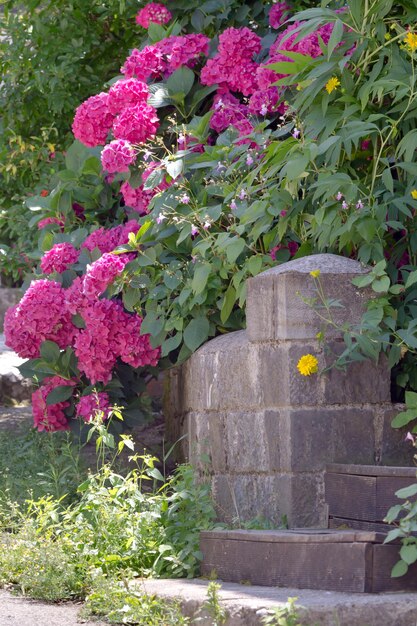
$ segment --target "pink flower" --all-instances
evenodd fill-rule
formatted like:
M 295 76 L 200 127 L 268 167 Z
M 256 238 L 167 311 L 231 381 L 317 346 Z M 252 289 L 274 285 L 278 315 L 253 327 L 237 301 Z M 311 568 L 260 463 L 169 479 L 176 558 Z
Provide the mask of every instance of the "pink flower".
M 109 395 L 105 392 L 96 392 L 85 396 L 81 396 L 76 408 L 76 417 L 81 418 L 85 421 L 88 422 L 95 418 L 98 413 L 102 413 L 103 420 L 106 420 L 110 417 L 111 409 L 109 402 Z
M 131 143 L 123 139 L 117 139 L 112 141 L 103 148 L 101 155 L 101 163 L 104 170 L 110 173 L 121 172 L 125 172 L 129 171 L 129 166 L 135 162 L 136 158 L 136 153 Z
M 149 96 L 149 90 L 147 84 L 141 80 L 132 78 L 128 79 L 122 79 L 113 84 L 108 93 L 108 108 L 113 115 L 117 115 L 126 108 L 142 103 L 146 103 Z
M 59 226 L 61 230 L 62 230 L 64 226 L 64 222 L 62 219 L 54 217 L 48 217 L 43 219 L 38 222 L 37 227 L 40 230 L 44 228 L 49 225 L 55 224 Z
M 123 197 L 126 206 L 129 207 L 141 215 L 144 215 L 148 213 L 148 208 L 151 200 L 156 193 L 152 190 L 144 190 L 143 185 L 136 188 L 131 187 L 128 181 L 125 181 L 121 186 L 120 191 Z
M 287 14 L 291 11 L 291 7 L 284 1 L 278 3 L 271 6 L 269 14 L 269 23 L 272 28 L 276 29 L 280 27 L 285 21 L 287 17 Z
M 7 345 L 23 358 L 38 358 L 40 354 L 40 347 L 43 341 L 48 340 L 56 342 L 63 349 L 70 345 L 76 331 L 71 320 L 71 315 L 65 303 L 65 291 L 59 283 L 45 279 L 32 282 L 19 303 L 8 310 L 5 317 L 4 328 Z
M 199 229 L 193 224 L 191 224 L 191 236 L 193 236 L 193 237 L 199 234 Z
M 159 119 L 154 108 L 146 103 L 141 103 L 134 106 L 124 109 L 121 113 L 115 120 L 113 126 L 114 135 L 116 139 L 124 139 L 133 143 L 144 143 L 155 136 L 159 123 Z
M 128 243 L 128 236 L 130 232 L 137 233 L 140 227 L 136 220 L 129 220 L 126 224 L 117 226 L 110 229 L 99 228 L 91 233 L 86 239 L 81 246 L 81 248 L 85 248 L 91 252 L 95 249 L 98 248 L 102 254 L 111 252 L 117 247 Z
M 252 31 L 246 27 L 238 29 L 232 27 L 227 29 L 220 35 L 217 55 L 208 61 L 201 73 L 201 82 L 205 85 L 219 84 L 222 88 L 248 95 L 252 94 L 257 88 L 256 72 L 259 67 L 251 58 L 261 51 L 261 39 Z
M 288 241 L 287 247 L 290 253 L 291 257 L 295 255 L 297 252 L 299 248 L 299 244 L 297 242 L 291 241 L 289 243 Z
M 171 20 L 172 16 L 171 12 L 163 5 L 159 3 L 151 2 L 144 7 L 144 8 L 140 10 L 136 16 L 136 23 L 143 27 L 148 30 L 150 23 L 164 24 L 167 23 Z
M 108 94 L 102 92 L 89 98 L 80 105 L 76 110 L 72 128 L 75 138 L 88 147 L 94 147 L 100 145 L 104 145 L 113 122 L 113 116 L 108 107 Z
M 146 80 L 150 78 L 154 79 L 161 76 L 166 64 L 163 58 L 162 52 L 154 45 L 148 45 L 140 51 L 138 49 L 134 49 L 121 68 L 121 72 L 128 78 L 135 77 L 141 80 Z
M 284 114 L 287 108 L 287 107 L 283 102 L 279 103 L 279 101 L 283 94 L 283 90 L 275 86 L 274 86 L 263 89 L 256 90 L 251 96 L 249 100 L 248 107 L 249 112 L 265 116 L 269 113 L 275 113 Z
M 171 36 L 151 45 L 147 46 L 140 51 L 135 48 L 126 60 L 120 71 L 128 78 L 135 77 L 141 80 L 154 79 L 168 76 L 181 66 L 194 67 L 201 57 L 208 55 L 209 43 L 209 38 L 202 34 L 191 34 L 182 36 Z
M 215 97 L 213 103 L 214 114 L 212 116 L 210 122 L 210 127 L 214 130 L 219 133 L 232 126 L 239 130 L 241 135 L 250 133 L 253 129 L 247 117 L 248 113 L 248 107 L 240 103 L 238 99 L 228 92 L 224 93 L 218 93 Z
M 87 269 L 83 279 L 83 294 L 90 300 L 97 298 L 102 294 L 118 275 L 122 273 L 126 265 L 130 260 L 128 255 L 115 255 L 110 253 L 106 253 L 92 264 L 87 266 Z
M 41 261 L 41 269 L 44 274 L 50 274 L 54 272 L 61 273 L 70 267 L 70 266 L 78 261 L 79 253 L 71 243 L 62 243 L 56 244 L 48 251 L 44 255 Z
M 47 403 L 49 394 L 58 386 L 74 386 L 76 381 L 64 379 L 58 376 L 48 378 L 44 379 L 43 383 L 32 395 L 32 408 L 35 428 L 39 431 L 55 432 L 69 429 L 68 420 L 64 412 L 65 409 L 71 405 L 68 401 L 60 402 L 52 404 Z
M 112 371 L 118 358 L 136 368 L 148 365 L 157 365 L 161 350 L 152 348 L 149 341 L 149 335 L 140 335 L 141 318 L 135 314 L 129 314 L 124 311 L 121 303 L 115 300 L 102 299 L 91 303 L 81 312 L 85 323 L 85 328 L 80 330 L 75 340 L 75 353 L 78 359 L 78 367 L 89 379 L 93 385 L 99 382 L 107 383 L 111 379 Z

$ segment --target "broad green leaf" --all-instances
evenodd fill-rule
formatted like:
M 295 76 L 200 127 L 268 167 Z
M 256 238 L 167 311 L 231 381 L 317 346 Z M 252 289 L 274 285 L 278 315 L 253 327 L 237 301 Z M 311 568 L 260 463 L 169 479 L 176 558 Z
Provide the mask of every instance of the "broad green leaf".
M 417 495 L 417 484 L 413 484 L 409 486 L 401 489 L 394 493 L 399 498 L 404 499 L 408 499 L 413 496 Z
M 226 290 L 222 307 L 220 315 L 223 325 L 229 318 L 234 306 L 236 299 L 236 292 L 235 288 L 230 284 L 227 290 Z
M 59 346 L 55 342 L 46 340 L 42 343 L 40 349 L 40 353 L 42 358 L 49 363 L 53 364 L 57 363 L 60 357 L 61 353 Z
M 194 83 L 195 78 L 195 74 L 189 67 L 183 66 L 174 72 L 168 79 L 166 83 L 168 89 L 169 95 L 176 95 L 180 94 L 185 97 L 190 91 Z
M 391 577 L 395 578 L 400 577 L 406 574 L 408 570 L 408 565 L 403 560 L 399 560 L 396 564 L 392 569 L 391 573 Z
M 63 386 L 58 386 L 51 391 L 48 395 L 46 399 L 46 404 L 51 405 L 66 401 L 73 395 L 73 387 L 68 385 L 61 385 Z
M 199 317 L 190 321 L 184 331 L 184 341 L 187 347 L 192 351 L 194 351 L 207 340 L 209 332 L 209 320 L 205 317 Z
M 245 240 L 242 238 L 233 238 L 227 246 L 226 251 L 227 260 L 231 263 L 234 263 L 239 256 L 244 250 L 246 246 Z
M 195 269 L 195 270 L 192 282 L 192 287 L 193 293 L 197 295 L 203 292 L 206 286 L 208 278 L 211 272 L 211 264 L 207 263 L 199 263 Z
M 417 545 L 415 544 L 410 544 L 408 545 L 403 545 L 401 549 L 400 550 L 400 556 L 403 561 L 409 565 L 413 564 L 417 559 Z

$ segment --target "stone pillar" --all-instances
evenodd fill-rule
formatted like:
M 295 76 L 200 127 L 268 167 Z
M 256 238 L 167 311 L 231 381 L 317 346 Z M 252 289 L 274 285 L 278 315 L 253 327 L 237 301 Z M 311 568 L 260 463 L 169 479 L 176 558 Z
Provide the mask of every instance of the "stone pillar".
M 248 520 L 260 515 L 279 525 L 285 518 L 292 527 L 325 526 L 326 516 L 323 495 L 323 473 L 327 463 L 355 463 L 359 464 L 398 463 L 402 451 L 396 442 L 391 446 L 389 423 L 395 411 L 390 401 L 390 378 L 385 359 L 377 363 L 366 361 L 353 364 L 345 371 L 331 369 L 323 375 L 301 376 L 296 368 L 300 357 L 309 353 L 318 357 L 320 370 L 335 360 L 328 351 L 335 353 L 343 349 L 343 341 L 337 329 L 328 329 L 324 346 L 315 338 L 323 325 L 316 312 L 301 299 L 316 296 L 315 283 L 309 272 L 320 269 L 320 282 L 326 297 L 337 299 L 343 306 L 331 310 L 338 324 L 359 322 L 370 294 L 353 286 L 351 279 L 370 270 L 356 261 L 329 254 L 322 254 L 297 259 L 273 268 L 248 281 L 247 310 L 247 329 L 215 338 L 203 346 L 171 376 L 170 396 L 177 422 L 188 435 L 188 459 L 202 475 L 209 473 L 219 518 L 227 522 Z

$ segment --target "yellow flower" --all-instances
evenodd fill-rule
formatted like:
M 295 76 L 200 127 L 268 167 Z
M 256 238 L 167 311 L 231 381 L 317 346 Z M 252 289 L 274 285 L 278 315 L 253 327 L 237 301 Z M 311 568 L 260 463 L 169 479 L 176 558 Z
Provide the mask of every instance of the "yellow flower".
M 310 275 L 314 278 L 318 278 L 320 274 L 320 270 L 318 269 L 310 271 Z
M 411 192 L 411 195 L 413 199 L 417 199 L 417 189 L 413 189 Z
M 330 94 L 340 85 L 340 82 L 338 78 L 336 77 L 331 77 L 328 81 L 325 86 L 326 91 Z
M 414 52 L 417 48 L 417 34 L 412 33 L 408 32 L 404 39 L 404 42 L 411 52 Z
M 316 357 L 310 354 L 306 354 L 301 357 L 297 364 L 297 368 L 300 374 L 304 376 L 310 376 L 310 375 L 318 372 L 318 361 Z

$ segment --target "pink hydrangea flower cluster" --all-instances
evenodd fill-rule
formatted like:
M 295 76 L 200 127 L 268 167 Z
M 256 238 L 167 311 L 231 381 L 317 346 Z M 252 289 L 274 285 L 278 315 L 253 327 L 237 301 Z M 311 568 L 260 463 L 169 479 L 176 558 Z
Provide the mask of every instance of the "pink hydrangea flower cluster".
M 149 90 L 147 85 L 142 80 L 138 80 L 134 78 L 119 80 L 113 84 L 108 93 L 108 107 L 111 113 L 116 116 L 123 110 L 128 107 L 134 106 L 138 104 L 147 102 L 149 95 Z
M 136 154 L 135 150 L 130 142 L 123 139 L 118 139 L 112 141 L 103 148 L 101 155 L 101 163 L 104 170 L 110 173 L 123 172 L 129 171 L 129 166 L 135 162 L 136 158 Z
M 128 243 L 128 237 L 131 232 L 137 233 L 140 227 L 136 220 L 130 220 L 125 224 L 119 225 L 110 229 L 106 229 L 102 227 L 92 232 L 86 239 L 80 247 L 92 251 L 96 248 L 98 248 L 102 254 L 111 252 L 119 246 Z
M 247 27 L 237 29 L 232 27 L 225 30 L 219 37 L 218 53 L 213 59 L 209 59 L 201 74 L 201 83 L 207 85 L 219 84 L 222 90 L 229 90 L 249 96 L 257 89 L 256 72 L 259 66 L 252 60 L 254 55 L 261 51 L 261 38 Z
M 79 253 L 72 244 L 65 242 L 56 244 L 48 251 L 44 255 L 41 261 L 41 269 L 44 274 L 50 274 L 54 272 L 61 273 L 70 267 L 70 266 L 78 261 Z
M 114 280 L 119 275 L 122 273 L 126 265 L 130 260 L 128 255 L 115 255 L 110 253 L 106 253 L 96 261 L 87 267 L 83 280 L 82 290 L 84 295 L 89 299 L 98 298 Z
M 91 303 L 81 312 L 86 326 L 80 330 L 74 342 L 75 352 L 78 359 L 79 369 L 88 377 L 92 384 L 99 382 L 107 383 L 111 379 L 112 371 L 118 358 L 134 367 L 157 364 L 159 358 L 160 350 L 151 348 L 148 335 L 140 335 L 141 318 L 135 314 L 130 314 L 125 312 L 120 302 L 113 300 L 102 299 Z
M 47 403 L 47 397 L 57 386 L 73 386 L 76 382 L 64 379 L 58 376 L 55 376 L 50 378 L 46 378 L 41 386 L 32 395 L 32 407 L 35 427 L 39 431 L 44 431 L 51 432 L 68 430 L 69 426 L 67 417 L 63 411 L 71 404 L 67 401 L 61 402 L 49 405 Z
M 125 139 L 132 143 L 136 143 L 141 144 L 154 137 L 159 125 L 159 119 L 153 106 L 143 103 L 139 103 L 134 106 L 125 108 L 114 121 L 113 128 L 113 134 L 116 139 Z
M 122 184 L 120 189 L 126 206 L 131 208 L 142 216 L 148 212 L 149 205 L 152 199 L 156 194 L 169 188 L 173 184 L 167 182 L 166 175 L 161 183 L 153 189 L 145 190 L 143 185 L 136 188 L 133 188 L 127 181 Z M 152 161 L 145 170 L 142 175 L 143 182 L 145 183 L 151 172 L 160 167 L 160 163 Z
M 172 13 L 162 4 L 153 2 L 149 2 L 144 8 L 140 10 L 136 16 L 136 23 L 146 29 L 150 28 L 149 27 L 150 23 L 165 24 L 169 22 L 172 18 Z
M 249 100 L 248 107 L 249 112 L 255 114 L 259 114 L 264 116 L 268 114 L 275 113 L 284 114 L 287 108 L 287 107 L 284 103 L 280 101 L 284 90 L 276 86 L 272 86 L 265 89 L 259 89 L 253 93 Z
M 229 93 L 222 93 L 215 96 L 213 104 L 214 113 L 210 121 L 210 126 L 217 132 L 221 132 L 231 126 L 233 126 L 239 130 L 243 135 L 247 129 L 250 133 L 253 129 L 247 117 L 248 113 L 248 107 L 245 105 L 240 103 L 238 99 Z
M 77 330 L 72 323 L 71 315 L 65 304 L 65 291 L 59 283 L 45 279 L 33 281 L 21 300 L 18 304 L 7 311 L 4 326 L 6 344 L 16 352 L 21 358 L 38 358 L 40 354 L 40 347 L 43 341 L 48 340 L 56 342 L 63 349 L 70 345 Z
M 109 397 L 106 392 L 94 392 L 96 393 L 89 394 L 80 398 L 76 408 L 76 417 L 81 418 L 86 422 L 89 422 L 96 417 L 97 413 L 103 413 L 103 420 L 107 420 L 111 412 Z
M 133 188 L 126 180 L 121 186 L 120 191 L 123 197 L 126 207 L 129 207 L 140 215 L 144 215 L 148 213 L 148 208 L 151 201 L 155 194 L 154 190 L 144 190 L 143 185 L 136 188 Z
M 134 49 L 131 54 L 126 60 L 120 71 L 128 78 L 135 77 L 142 81 L 163 77 L 167 77 L 177 69 L 183 66 L 193 67 L 202 56 L 207 56 L 209 47 L 209 38 L 201 34 L 190 34 L 182 36 L 171 36 L 144 48 L 142 50 Z
M 102 92 L 89 98 L 80 105 L 76 110 L 72 128 L 75 138 L 88 147 L 93 147 L 105 144 L 108 134 L 111 129 L 113 121 L 113 116 L 108 107 L 108 94 Z
M 40 231 L 41 230 L 47 226 L 50 225 L 54 224 L 58 226 L 62 229 L 64 228 L 64 222 L 62 219 L 55 217 L 46 217 L 38 222 L 37 227 Z
M 280 27 L 286 20 L 288 15 L 291 11 L 291 7 L 285 1 L 281 1 L 276 4 L 273 4 L 270 9 L 269 16 L 269 23 L 272 28 L 276 29 Z

